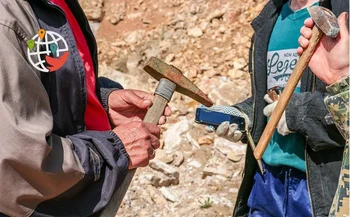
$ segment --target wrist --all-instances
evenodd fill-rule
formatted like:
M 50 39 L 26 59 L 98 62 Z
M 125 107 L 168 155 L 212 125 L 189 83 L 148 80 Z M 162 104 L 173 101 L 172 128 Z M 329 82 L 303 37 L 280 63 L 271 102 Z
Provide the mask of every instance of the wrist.
M 328 85 L 332 85 L 345 78 L 349 76 L 349 67 L 346 68 L 338 72 L 333 74 L 335 76 L 333 76 L 329 79 L 326 81 L 327 86 Z
M 331 94 L 335 95 L 349 90 L 349 86 L 350 82 L 349 75 L 348 75 L 344 77 L 335 82 L 330 85 L 326 87 L 327 92 L 329 92 Z

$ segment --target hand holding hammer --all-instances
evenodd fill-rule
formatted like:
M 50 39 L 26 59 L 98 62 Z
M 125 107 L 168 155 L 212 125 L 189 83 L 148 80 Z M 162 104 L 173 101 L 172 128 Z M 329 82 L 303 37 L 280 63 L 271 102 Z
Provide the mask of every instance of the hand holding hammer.
M 157 80 L 159 80 L 159 83 L 156 89 L 155 94 L 152 105 L 149 109 L 143 121 L 148 123 L 157 124 L 164 111 L 168 102 L 170 101 L 175 90 L 194 99 L 195 100 L 208 107 L 212 106 L 213 104 L 209 98 L 194 84 L 187 78 L 183 74 L 180 70 L 173 66 L 165 63 L 159 59 L 152 57 L 144 68 L 144 70 Z M 119 188 L 115 192 L 112 198 L 107 206 L 99 216 L 102 217 L 110 217 L 115 216 L 136 171 L 135 169 L 129 171 L 123 182 Z
M 342 12 L 338 17 L 338 21 L 340 29 L 338 36 L 336 38 L 326 37 L 322 37 L 319 45 L 311 58 L 308 66 L 315 75 L 326 84 L 330 85 L 349 75 L 349 16 L 347 12 Z M 308 47 L 310 39 L 312 35 L 312 29 L 314 25 L 314 20 L 310 17 L 304 21 L 304 26 L 300 29 L 301 35 L 298 40 L 300 46 L 297 51 L 300 57 L 304 50 Z
M 318 6 L 313 6 L 308 8 L 310 15 L 314 21 L 316 25 L 312 28 L 312 36 L 310 40 L 308 48 L 305 50 L 299 59 L 290 77 L 284 90 L 281 95 L 268 123 L 267 124 L 263 133 L 254 152 L 255 158 L 259 160 L 261 159 L 267 146 L 286 107 L 301 77 L 304 70 L 308 64 L 313 54 L 323 35 L 334 38 L 338 35 L 339 31 L 339 27 L 337 19 L 333 13 L 329 10 L 325 8 Z

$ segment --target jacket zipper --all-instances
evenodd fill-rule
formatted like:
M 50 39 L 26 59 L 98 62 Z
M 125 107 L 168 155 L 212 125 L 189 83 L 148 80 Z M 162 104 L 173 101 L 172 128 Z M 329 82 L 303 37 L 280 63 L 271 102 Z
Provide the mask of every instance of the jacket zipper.
M 316 77 L 313 73 L 312 80 L 312 92 L 313 94 L 316 90 Z
M 305 155 L 306 171 L 305 169 L 307 185 L 309 198 L 310 198 L 310 203 L 312 212 L 312 216 L 314 217 L 314 213 L 315 213 L 313 206 L 313 203 L 311 195 L 309 179 L 308 172 L 307 154 L 307 138 L 305 138 L 305 150 L 304 155 Z M 314 73 L 312 76 L 312 92 L 315 92 L 316 85 L 316 81 Z
M 95 49 L 94 48 L 93 54 L 91 53 L 92 58 L 94 66 L 94 72 L 96 84 L 96 89 L 95 93 L 97 94 L 96 92 L 98 88 L 98 81 L 97 83 L 98 75 L 98 69 L 97 50 L 97 44 L 93 33 L 86 27 L 89 26 L 87 17 L 86 16 L 78 1 L 79 0 L 75 0 L 76 5 L 77 3 L 77 8 L 79 9 L 80 15 L 81 13 L 83 17 L 84 15 L 85 21 L 85 27 L 84 27 L 86 31 L 90 36 L 93 40 L 93 45 Z M 86 89 L 85 98 L 85 102 L 84 111 L 85 111 L 87 104 L 87 91 Z M 84 81 L 85 84 L 85 87 L 87 87 L 86 79 L 86 75 Z M 84 122 L 84 130 L 86 130 L 86 126 Z
M 312 199 L 310 191 L 310 186 L 308 172 L 307 154 L 307 139 L 305 139 L 305 150 L 304 155 L 305 155 L 306 171 L 305 169 L 307 185 L 309 198 L 310 198 L 310 204 L 312 212 L 311 212 L 313 217 L 314 217 L 314 211 Z
M 252 68 L 251 73 L 253 74 L 251 74 L 253 85 L 252 84 L 254 91 L 253 89 L 253 93 L 252 93 L 254 98 L 253 103 L 253 119 L 254 121 L 255 103 L 255 81 L 253 72 L 254 70 L 254 50 L 255 40 L 252 45 Z M 242 172 L 243 170 L 242 177 L 246 176 L 245 175 L 245 169 L 246 165 L 245 164 L 243 168 Z M 244 182 L 241 182 L 239 188 L 240 190 L 241 188 L 241 187 L 243 183 Z M 253 129 L 254 122 L 253 121 L 252 128 L 250 129 Z M 253 130 L 250 131 L 250 135 L 252 135 L 252 132 Z M 249 130 L 249 126 L 247 130 L 248 132 Z M 249 146 L 248 143 L 247 146 Z M 254 151 L 253 149 L 252 151 Z M 237 204 L 237 201 L 236 202 Z
M 256 113 L 255 105 L 256 103 L 256 98 L 255 75 L 254 69 L 255 67 L 254 68 L 255 61 L 254 63 L 255 49 L 255 38 L 254 41 L 252 45 L 252 61 L 251 59 L 252 63 L 252 83 L 254 84 L 250 85 L 254 88 L 252 88 L 253 94 L 252 92 L 253 96 L 253 119 L 251 131 L 251 135 L 253 135 L 253 133 L 256 121 L 255 119 L 256 117 L 255 113 Z
M 251 73 L 252 81 L 253 85 L 251 85 L 253 88 L 253 92 L 252 94 L 254 98 L 253 103 L 253 120 L 255 119 L 255 87 L 255 80 L 254 75 L 255 77 L 254 70 L 254 51 L 255 39 L 254 42 L 252 44 L 252 54 L 251 52 L 252 58 L 252 68 Z M 250 129 L 250 134 L 251 136 L 253 131 L 254 125 L 254 121 L 253 121 L 251 130 Z M 246 176 L 245 175 L 245 169 L 246 165 L 244 165 L 243 170 L 242 177 Z M 242 188 L 243 180 L 240 184 L 239 189 L 242 189 L 241 186 Z M 236 209 L 234 209 L 234 213 L 236 210 Z M 249 126 L 248 129 L 246 130 L 249 130 Z M 248 143 L 247 146 L 249 146 Z M 236 199 L 239 200 L 239 198 Z M 237 200 L 236 203 L 237 205 Z M 254 151 L 253 149 L 252 151 Z M 235 207 L 236 208 L 236 204 Z

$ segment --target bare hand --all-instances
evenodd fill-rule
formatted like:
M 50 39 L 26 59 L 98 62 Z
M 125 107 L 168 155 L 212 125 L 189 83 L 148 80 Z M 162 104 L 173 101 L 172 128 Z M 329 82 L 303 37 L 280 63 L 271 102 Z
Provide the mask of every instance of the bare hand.
M 109 106 L 109 117 L 111 122 L 113 126 L 117 126 L 126 124 L 130 123 L 134 121 L 142 121 L 146 114 L 148 109 L 152 105 L 152 101 L 154 96 L 150 94 L 143 91 L 135 90 L 116 90 L 111 93 L 108 100 Z M 164 113 L 161 117 L 158 124 L 161 125 L 166 122 L 166 117 L 171 115 L 171 109 L 167 106 L 165 109 Z
M 309 63 L 309 67 L 317 77 L 329 85 L 335 82 L 348 75 L 349 71 L 349 31 L 347 25 L 348 13 L 344 12 L 338 18 L 340 28 L 340 32 L 337 38 L 333 38 L 324 36 L 321 40 L 314 53 Z M 305 20 L 304 25 L 300 31 L 302 35 L 298 39 L 300 46 L 298 49 L 298 53 L 300 56 L 307 47 L 308 47 L 312 32 L 311 30 L 314 25 L 313 19 L 309 18 Z
M 139 121 L 135 122 L 132 122 L 124 125 L 120 125 L 112 130 L 116 133 L 123 143 L 127 153 L 128 153 L 130 159 L 129 164 L 129 169 L 133 169 L 139 167 L 144 167 L 149 164 L 149 160 L 155 158 L 155 149 L 159 149 L 160 145 L 159 139 L 160 135 L 160 129 L 158 126 L 148 123 Z

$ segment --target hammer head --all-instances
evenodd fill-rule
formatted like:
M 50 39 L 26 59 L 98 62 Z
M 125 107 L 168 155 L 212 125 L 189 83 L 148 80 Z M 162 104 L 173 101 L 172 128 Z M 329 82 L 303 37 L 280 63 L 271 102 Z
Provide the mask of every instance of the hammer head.
M 144 70 L 157 80 L 164 78 L 176 84 L 176 91 L 188 96 L 202 104 L 210 108 L 213 104 L 211 100 L 194 84 L 190 80 L 184 76 L 180 70 L 173 66 L 167 64 L 161 60 L 155 57 L 152 57 L 144 68 Z
M 319 6 L 312 6 L 308 8 L 309 13 L 311 17 L 322 32 L 326 35 L 333 38 L 336 38 L 340 30 L 336 16 L 329 9 Z

